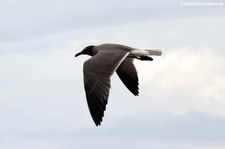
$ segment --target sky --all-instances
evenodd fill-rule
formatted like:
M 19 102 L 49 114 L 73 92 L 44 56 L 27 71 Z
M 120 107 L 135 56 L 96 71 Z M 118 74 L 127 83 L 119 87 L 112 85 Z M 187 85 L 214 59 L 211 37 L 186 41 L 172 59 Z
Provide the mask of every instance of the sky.
M 82 0 L 0 0 L 0 119 L 0 148 L 9 149 L 21 148 L 26 149 L 72 149 L 127 148 L 134 149 L 138 148 L 147 149 L 151 148 L 158 149 L 225 149 L 225 142 L 225 47 L 224 43 L 225 29 L 225 0 L 210 1 L 206 0 L 178 0 L 164 1 L 140 0 L 136 1 L 132 0 L 98 0 L 94 1 Z M 104 43 L 113 43 L 122 44 L 141 49 L 162 49 L 162 57 L 153 57 L 153 62 L 134 61 L 139 77 L 140 96 L 134 96 L 127 90 L 116 74 L 112 76 L 109 100 L 103 121 L 100 127 L 96 127 L 91 117 L 87 106 L 83 84 L 83 62 L 91 57 L 83 56 L 75 58 L 74 55 L 89 45 L 97 45 Z

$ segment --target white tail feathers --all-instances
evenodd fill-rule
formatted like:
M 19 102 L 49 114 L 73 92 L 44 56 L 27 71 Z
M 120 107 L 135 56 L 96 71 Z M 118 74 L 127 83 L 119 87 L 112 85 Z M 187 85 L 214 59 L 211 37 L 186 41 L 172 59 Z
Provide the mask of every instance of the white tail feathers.
M 162 55 L 162 51 L 157 49 L 147 49 L 145 50 L 133 50 L 131 51 L 131 55 L 138 56 L 149 56 L 153 55 L 160 56 Z
M 161 56 L 162 55 L 162 51 L 158 49 L 151 49 L 147 50 L 144 50 L 148 52 L 148 55 L 152 55 Z

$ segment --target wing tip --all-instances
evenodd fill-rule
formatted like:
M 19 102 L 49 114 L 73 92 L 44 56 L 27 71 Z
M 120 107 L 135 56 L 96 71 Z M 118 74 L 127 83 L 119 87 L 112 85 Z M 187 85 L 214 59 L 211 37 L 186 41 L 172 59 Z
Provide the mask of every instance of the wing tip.
M 104 110 L 103 113 L 101 116 L 97 117 L 92 116 L 92 118 L 96 126 L 96 127 L 100 126 L 102 121 L 103 121 L 104 114 Z
M 100 126 L 101 124 L 101 122 L 97 123 L 95 123 L 96 127 Z
M 139 96 L 139 91 L 132 93 L 136 96 Z
M 139 96 L 139 90 L 138 85 L 133 88 L 128 88 L 131 93 L 136 96 Z

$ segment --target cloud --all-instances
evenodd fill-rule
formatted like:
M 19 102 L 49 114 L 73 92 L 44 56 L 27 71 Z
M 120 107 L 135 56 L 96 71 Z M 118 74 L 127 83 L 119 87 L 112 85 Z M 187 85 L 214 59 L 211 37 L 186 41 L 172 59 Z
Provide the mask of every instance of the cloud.
M 134 148 L 138 146 L 142 148 L 149 148 L 150 146 L 154 146 L 159 149 L 178 147 L 190 149 L 201 148 L 207 148 L 211 149 L 216 146 L 220 147 L 224 147 L 224 127 L 225 121 L 224 117 L 218 117 L 197 113 L 190 113 L 184 116 L 178 116 L 173 114 L 163 113 L 158 113 L 156 114 L 148 114 L 140 115 L 137 117 L 128 117 L 112 121 L 110 125 L 107 121 L 103 126 L 96 129 L 90 127 L 88 128 L 81 128 L 73 130 L 63 130 L 58 128 L 55 130 L 35 130 L 31 131 L 17 130 L 7 134 L 1 133 L 0 137 L 1 138 L 0 147 L 6 146 L 10 148 L 16 146 L 28 148 L 32 146 L 51 148 L 57 146 L 56 148 L 61 148 L 63 147 L 67 149 L 73 148 L 77 146 L 84 148 L 89 148 L 89 145 L 96 149 L 100 146 L 109 146 L 109 148 L 113 148 L 115 146 L 120 146 Z M 2 136 L 8 136 L 2 138 Z
M 169 19 L 188 17 L 194 16 L 219 15 L 224 14 L 224 9 L 220 7 L 215 8 L 201 7 L 197 9 L 193 9 L 188 7 L 183 7 L 180 5 L 180 1 L 175 0 L 167 2 L 163 1 L 151 1 L 143 0 L 138 2 L 125 0 L 124 2 L 118 0 L 108 1 L 98 0 L 94 2 L 77 0 L 75 1 L 67 0 L 69 1 L 63 1 L 59 0 L 55 1 L 50 0 L 46 1 L 41 0 L 39 1 L 30 1 L 24 0 L 20 1 L 16 0 L 12 3 L 11 1 L 1 1 L 0 17 L 1 17 L 3 21 L 0 25 L 0 30 L 1 34 L 0 37 L 1 41 L 8 41 L 34 38 L 37 36 L 44 36 L 56 32 L 69 31 L 84 28 L 90 28 L 110 26 L 121 24 L 126 24 L 130 22 L 142 22 L 160 20 L 160 21 Z
M 224 111 L 225 102 L 224 97 L 225 99 L 225 88 L 223 84 L 225 77 L 225 72 L 223 69 L 225 62 L 222 56 L 217 54 L 214 49 L 208 49 L 206 48 L 202 49 L 180 48 L 164 54 L 161 58 L 155 58 L 152 64 L 146 63 L 145 64 L 138 61 L 136 63 L 138 70 L 140 79 L 142 84 L 147 88 L 146 91 L 149 91 L 148 97 L 153 99 L 148 99 L 149 105 L 146 106 L 151 106 L 150 111 L 154 109 L 158 111 L 163 110 L 177 113 L 178 114 L 185 114 L 186 112 L 195 111 L 206 113 L 212 115 L 225 115 L 225 109 Z
M 76 83 L 82 84 L 82 78 L 77 77 L 76 72 L 76 67 L 78 67 L 79 63 L 75 63 L 74 52 L 72 49 L 59 49 L 61 50 L 47 51 L 38 51 L 30 53 L 29 52 L 15 53 L 8 53 L 0 56 L 1 62 L 0 66 L 2 71 L 0 75 L 2 79 L 0 88 L 2 92 L 0 96 L 1 99 L 0 104 L 1 110 L 0 114 L 3 120 L 0 130 L 6 131 L 17 130 L 37 130 L 61 128 L 68 124 L 68 130 L 72 127 L 80 127 L 83 125 L 77 122 L 77 120 L 74 116 L 82 121 L 83 118 L 80 110 L 87 108 L 86 105 L 86 101 L 80 98 L 80 93 L 83 93 L 83 87 L 76 88 Z M 73 119 L 73 122 L 69 121 Z

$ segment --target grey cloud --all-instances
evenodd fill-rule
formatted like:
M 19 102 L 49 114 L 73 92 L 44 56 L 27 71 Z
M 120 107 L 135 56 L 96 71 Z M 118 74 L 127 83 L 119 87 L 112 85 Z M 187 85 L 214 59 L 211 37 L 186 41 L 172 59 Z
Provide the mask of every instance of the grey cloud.
M 0 26 L 0 31 L 1 33 L 0 38 L 2 41 L 15 40 L 20 40 L 24 38 L 31 38 L 36 36 L 40 36 L 50 34 L 61 31 L 70 30 L 76 30 L 80 28 L 89 27 L 103 26 L 107 25 L 110 26 L 116 24 L 125 24 L 129 22 L 139 22 L 155 20 L 178 18 L 194 15 L 194 16 L 211 14 L 214 15 L 219 15 L 225 11 L 221 8 L 192 8 L 185 8 L 180 6 L 180 1 L 176 0 L 171 1 L 167 2 L 163 1 L 145 1 L 147 0 L 139 1 L 127 1 L 129 0 L 121 1 L 118 0 L 114 1 L 103 1 L 101 0 L 95 1 L 27 1 L 16 1 L 13 3 L 6 1 L 1 1 L 1 4 L 4 9 L 1 9 L 1 19 L 3 20 Z
M 169 142 L 196 142 L 219 143 L 223 143 L 225 136 L 224 128 L 225 124 L 225 117 L 218 117 L 210 116 L 200 113 L 193 112 L 183 116 L 179 116 L 168 113 L 164 113 L 146 114 L 141 116 L 135 117 L 129 117 L 120 119 L 116 122 L 110 121 L 114 125 L 109 125 L 103 126 L 99 128 L 94 128 L 95 126 L 87 128 L 82 128 L 74 130 L 73 129 L 67 130 L 63 130 L 55 128 L 55 130 L 44 130 L 16 131 L 12 131 L 8 132 L 8 136 L 12 136 L 15 138 L 21 138 L 29 140 L 37 140 L 42 139 L 50 141 L 62 140 L 66 140 L 70 143 L 70 140 L 75 140 L 80 143 L 84 141 L 91 142 L 91 140 L 96 143 L 100 141 L 102 142 L 109 141 L 109 140 L 118 142 L 120 140 L 124 142 L 128 146 L 132 148 L 132 144 L 134 144 L 138 142 L 142 144 L 140 147 L 143 148 L 147 148 L 144 144 L 150 141 L 158 142 L 162 141 Z M 0 138 L 7 139 L 3 137 L 4 133 L 2 133 Z

